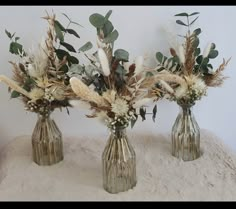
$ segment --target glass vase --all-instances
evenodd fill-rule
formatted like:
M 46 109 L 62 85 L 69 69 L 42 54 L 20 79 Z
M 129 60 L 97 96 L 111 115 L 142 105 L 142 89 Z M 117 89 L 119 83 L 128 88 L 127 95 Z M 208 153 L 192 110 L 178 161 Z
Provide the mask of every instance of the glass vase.
M 118 127 L 110 130 L 110 136 L 102 156 L 103 172 L 103 186 L 106 191 L 110 193 L 117 193 L 126 191 L 133 188 L 136 184 L 137 180 L 136 179 L 136 159 L 135 152 L 133 148 L 130 144 L 126 132 L 126 128 L 122 127 Z
M 50 114 L 38 114 L 38 119 L 32 135 L 32 145 L 33 161 L 39 165 L 45 166 L 48 165 L 52 165 L 57 163 L 63 160 L 63 149 L 62 134 L 53 119 L 50 118 Z
M 172 155 L 178 158 L 180 158 L 184 161 L 191 161 L 196 159 L 200 157 L 200 129 L 196 121 L 192 111 L 192 106 L 194 105 L 184 104 L 179 104 L 180 108 L 180 111 L 173 126 L 172 131 Z

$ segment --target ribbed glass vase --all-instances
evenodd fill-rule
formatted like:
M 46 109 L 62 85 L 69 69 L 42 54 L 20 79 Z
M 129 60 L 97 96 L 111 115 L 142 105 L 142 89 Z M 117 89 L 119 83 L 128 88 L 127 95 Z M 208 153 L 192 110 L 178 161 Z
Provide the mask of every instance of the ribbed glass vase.
M 110 129 L 110 136 L 102 156 L 103 170 L 103 186 L 106 191 L 110 193 L 117 193 L 126 191 L 133 188 L 136 184 L 137 180 L 136 179 L 136 159 L 135 152 L 133 148 L 130 144 L 127 136 L 125 127 L 116 127 L 114 130 Z
M 192 111 L 192 105 L 188 104 L 179 104 L 180 108 L 180 111 L 174 124 L 172 130 L 172 155 L 178 158 L 180 158 L 184 161 L 191 161 L 196 159 L 200 157 L 200 129 L 196 121 Z
M 32 135 L 32 143 L 33 161 L 39 165 L 45 166 L 48 165 L 52 165 L 57 163 L 63 160 L 63 147 L 62 134 L 53 119 L 50 118 L 50 114 L 38 114 L 38 119 Z

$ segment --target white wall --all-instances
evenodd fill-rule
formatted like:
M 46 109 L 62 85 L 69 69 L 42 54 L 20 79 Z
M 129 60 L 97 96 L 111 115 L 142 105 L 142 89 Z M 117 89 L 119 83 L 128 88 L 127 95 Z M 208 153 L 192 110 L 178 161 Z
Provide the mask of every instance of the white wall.
M 27 50 L 33 43 L 37 43 L 45 33 L 47 26 L 47 22 L 39 17 L 45 16 L 45 10 L 51 11 L 52 8 L 59 18 L 63 23 L 64 18 L 60 13 L 65 13 L 70 16 L 73 20 L 82 24 L 84 28 L 77 28 L 81 37 L 75 44 L 77 44 L 77 49 L 85 42 L 89 40 L 95 41 L 96 35 L 95 29 L 90 24 L 88 19 L 90 14 L 96 12 L 104 14 L 111 8 L 113 12 L 111 19 L 116 29 L 119 31 L 120 35 L 115 47 L 118 48 L 123 48 L 130 52 L 131 59 L 148 51 L 151 58 L 151 64 L 156 63 L 154 58 L 156 51 L 161 51 L 167 53 L 168 42 L 161 28 L 167 24 L 174 25 L 175 18 L 173 18 L 174 14 L 182 12 L 200 12 L 200 17 L 197 24 L 202 28 L 201 41 L 201 46 L 204 48 L 209 41 L 213 41 L 216 45 L 220 53 L 219 57 L 214 61 L 215 67 L 222 62 L 223 57 L 228 58 L 232 56 L 232 59 L 225 73 L 230 77 L 225 83 L 222 88 L 209 89 L 208 95 L 195 105 L 194 111 L 197 120 L 201 128 L 209 129 L 222 139 L 236 151 L 236 101 L 234 89 L 236 89 L 236 63 L 234 56 L 236 53 L 236 29 L 235 25 L 236 11 L 236 7 L 198 6 L 47 6 L 9 6 L 0 6 L 0 73 L 11 76 L 11 67 L 8 61 L 14 57 L 8 51 L 9 41 L 3 30 L 7 29 L 12 32 L 16 32 Z M 21 102 L 15 99 L 10 100 L 7 88 L 4 84 L 0 84 L 0 147 L 16 136 L 20 135 L 31 134 L 36 122 L 36 115 L 31 113 L 26 113 Z M 58 110 L 54 113 L 54 117 L 58 125 L 66 136 L 94 135 L 101 133 L 106 133 L 107 129 L 93 119 L 87 119 L 81 111 L 73 109 L 69 117 L 64 110 L 61 114 Z M 139 121 L 133 131 L 142 132 L 144 131 L 156 133 L 170 133 L 173 124 L 178 112 L 178 108 L 176 104 L 165 101 L 158 102 L 158 111 L 157 122 L 153 123 L 151 119 L 143 123 Z M 180 32 L 179 29 L 175 32 Z

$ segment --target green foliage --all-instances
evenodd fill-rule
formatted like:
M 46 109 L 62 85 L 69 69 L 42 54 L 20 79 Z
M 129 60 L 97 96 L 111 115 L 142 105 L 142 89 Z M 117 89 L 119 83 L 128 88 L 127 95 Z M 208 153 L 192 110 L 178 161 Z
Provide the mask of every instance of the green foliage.
M 87 43 L 83 45 L 83 46 L 79 48 L 79 52 L 84 52 L 90 50 L 93 46 L 91 42 L 87 42 Z
M 76 51 L 73 46 L 65 42 L 61 41 L 60 40 L 60 44 L 65 47 L 68 51 L 75 52 L 76 52 Z
M 20 95 L 20 93 L 16 91 L 12 91 L 11 96 L 11 98 L 18 98 Z
M 68 33 L 73 35 L 78 38 L 80 38 L 80 37 L 76 31 L 72 29 L 66 29 L 66 33 L 67 31 Z
M 114 30 L 114 26 L 112 24 L 110 20 L 109 22 L 109 17 L 111 16 L 112 12 L 112 10 L 109 10 L 105 16 L 102 15 L 97 13 L 92 14 L 89 18 L 90 23 L 97 29 L 97 32 L 100 37 L 101 34 L 104 39 L 104 43 L 114 43 L 114 41 L 118 39 L 119 34 L 117 30 Z
M 132 129 L 137 121 L 138 117 L 136 115 L 135 119 L 132 119 L 131 122 L 131 127 Z
M 155 105 L 153 109 L 153 114 L 152 118 L 154 122 L 155 122 L 157 111 L 157 105 Z
M 142 108 L 139 109 L 139 112 L 142 119 L 142 121 L 146 120 L 146 109 L 142 107 Z
M 117 49 L 114 53 L 115 59 L 121 61 L 128 62 L 129 58 L 129 53 L 123 49 Z

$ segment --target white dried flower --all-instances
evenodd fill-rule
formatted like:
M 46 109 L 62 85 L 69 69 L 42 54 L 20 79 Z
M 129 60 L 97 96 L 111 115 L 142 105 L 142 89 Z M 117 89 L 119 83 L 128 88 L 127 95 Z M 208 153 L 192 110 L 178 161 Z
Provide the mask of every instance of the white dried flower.
M 152 98 L 145 98 L 141 99 L 137 101 L 135 101 L 134 105 L 133 103 L 133 108 L 139 108 L 151 102 L 153 102 L 154 99 Z
M 30 93 L 31 99 L 32 97 L 34 101 L 35 100 L 40 99 L 44 97 L 44 91 L 40 88 L 36 88 L 38 87 L 34 88 L 30 91 L 29 95 Z
M 108 90 L 102 94 L 102 97 L 111 104 L 115 102 L 115 100 L 117 92 L 113 90 Z
M 178 87 L 175 89 L 175 97 L 178 99 L 180 99 L 186 96 L 187 94 L 188 89 L 187 85 L 182 85 Z
M 185 62 L 185 51 L 183 46 L 181 44 L 178 48 L 178 56 L 180 60 L 180 61 L 183 65 Z
M 57 100 L 61 101 L 65 99 L 64 90 L 60 87 L 56 86 L 52 86 L 51 88 L 50 86 L 50 90 L 53 97 Z
M 110 69 L 108 59 L 106 54 L 102 48 L 99 48 L 98 51 L 98 57 L 100 61 L 101 66 L 103 71 L 103 73 L 105 76 L 109 76 L 110 74 Z
M 144 60 L 143 56 L 138 56 L 135 60 L 135 75 L 137 75 L 143 71 L 144 70 L 143 65 Z
M 168 83 L 162 80 L 159 81 L 160 84 L 168 93 L 173 94 L 174 92 L 174 91 Z
M 113 102 L 111 106 L 112 108 L 111 107 L 112 112 L 113 112 L 118 116 L 123 116 L 127 114 L 129 110 L 129 107 L 126 101 L 120 98 L 117 98 L 114 103 Z
M 204 48 L 203 57 L 204 58 L 208 57 L 208 56 L 210 52 L 212 47 L 212 43 L 209 43 L 205 49 Z
M 205 83 L 202 79 L 196 77 L 193 84 L 192 88 L 196 90 L 197 91 L 204 93 L 206 91 L 207 87 Z

